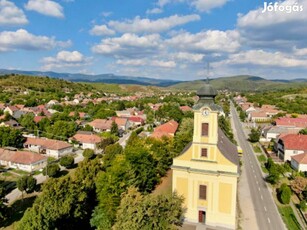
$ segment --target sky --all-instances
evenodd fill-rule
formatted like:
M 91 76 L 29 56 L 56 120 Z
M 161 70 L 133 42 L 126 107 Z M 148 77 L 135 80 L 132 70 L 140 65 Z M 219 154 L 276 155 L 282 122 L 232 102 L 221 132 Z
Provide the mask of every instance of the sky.
M 56 0 L 0 0 L 0 69 L 8 69 L 48 71 L 71 73 L 99 74 L 112 73 L 117 75 L 136 76 L 164 79 L 183 80 L 203 79 L 208 76 L 212 78 L 246 74 L 271 79 L 284 79 L 307 78 L 307 0 L 272 1 L 273 8 L 265 7 L 271 1 L 257 0 Z M 206 63 L 210 63 L 209 72 Z

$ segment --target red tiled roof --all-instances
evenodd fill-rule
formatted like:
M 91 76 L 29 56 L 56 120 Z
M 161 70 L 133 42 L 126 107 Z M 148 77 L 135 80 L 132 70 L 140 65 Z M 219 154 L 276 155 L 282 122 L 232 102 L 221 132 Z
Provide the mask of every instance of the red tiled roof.
M 75 140 L 81 143 L 97 143 L 101 142 L 102 138 L 96 135 L 92 134 L 78 134 L 74 135 L 71 139 Z
M 8 106 L 9 109 L 14 112 L 20 110 L 15 106 Z
M 293 118 L 281 117 L 275 120 L 277 126 L 294 126 L 298 127 L 303 128 L 307 127 L 307 118 Z
M 144 119 L 140 117 L 129 117 L 129 119 L 128 117 L 129 121 L 135 122 L 139 122 L 143 123 L 144 121 Z
M 112 120 L 102 119 L 95 119 L 95 120 L 89 123 L 89 125 L 95 128 L 99 129 L 108 130 L 106 129 L 111 129 L 112 123 L 113 121 Z
M 307 135 L 293 134 L 289 134 L 279 138 L 283 141 L 285 149 L 296 150 L 302 150 L 307 151 Z
M 290 157 L 300 164 L 307 164 L 307 153 L 304 153 L 300 154 L 292 156 Z
M 172 120 L 168 122 L 155 128 L 154 133 L 153 131 L 152 137 L 161 137 L 166 135 L 167 136 L 173 136 L 177 130 L 178 127 L 178 123 L 176 121 Z
M 188 111 L 192 111 L 192 108 L 188 106 L 180 106 L 180 108 L 183 112 Z
M 87 113 L 81 112 L 79 112 L 79 116 L 80 118 L 84 118 L 86 114 Z M 75 115 L 75 111 L 74 113 L 73 111 L 69 113 L 69 116 L 74 116 Z
M 30 138 L 29 136 L 24 144 L 25 145 L 33 145 L 40 146 L 47 149 L 56 150 L 66 149 L 67 148 L 72 147 L 71 145 L 66 142 L 61 141 L 57 140 L 48 139 L 38 138 Z
M 46 118 L 46 116 L 35 116 L 34 118 L 34 122 L 37 123 L 38 123 L 44 118 Z
M 4 161 L 10 161 L 14 163 L 24 164 L 29 165 L 27 164 L 32 164 L 38 162 L 38 161 L 47 160 L 47 157 L 43 156 L 39 154 L 34 153 L 25 151 L 13 151 L 2 149 L 0 149 L 0 159 Z
M 112 121 L 116 121 L 114 122 L 119 126 L 125 126 L 128 120 L 127 118 L 117 117 L 112 117 Z

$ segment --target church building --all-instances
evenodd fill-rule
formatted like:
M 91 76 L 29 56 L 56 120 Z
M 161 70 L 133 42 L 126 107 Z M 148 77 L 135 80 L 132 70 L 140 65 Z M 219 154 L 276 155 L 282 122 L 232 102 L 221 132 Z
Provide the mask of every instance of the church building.
M 236 147 L 225 135 L 218 125 L 218 116 L 222 112 L 222 108 L 214 103 L 214 99 L 217 95 L 217 91 L 213 89 L 211 85 L 207 83 L 197 93 L 199 99 L 197 103 L 193 108 L 194 114 L 194 126 L 193 141 L 185 148 L 181 154 L 173 160 L 172 171 L 173 169 L 172 190 L 184 197 L 184 206 L 186 209 L 185 218 L 185 222 L 205 224 L 209 226 L 222 227 L 230 229 L 235 229 L 236 225 L 237 180 L 239 175 L 239 160 Z

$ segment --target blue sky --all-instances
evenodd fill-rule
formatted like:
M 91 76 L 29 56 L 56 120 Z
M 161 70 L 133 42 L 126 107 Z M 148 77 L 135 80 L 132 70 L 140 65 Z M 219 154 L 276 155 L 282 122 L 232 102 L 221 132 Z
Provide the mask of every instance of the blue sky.
M 289 0 L 278 2 L 277 11 L 263 12 L 264 0 L 120 0 L 17 0 L 0 0 L 0 68 L 94 74 L 109 73 L 136 76 L 182 80 L 200 79 L 207 76 L 206 63 L 211 62 L 210 78 L 243 74 L 249 74 L 274 79 L 306 78 L 307 62 L 307 0 Z M 304 11 L 298 12 L 294 11 L 296 5 L 302 6 Z M 288 6 L 292 7 L 292 13 L 281 10 Z

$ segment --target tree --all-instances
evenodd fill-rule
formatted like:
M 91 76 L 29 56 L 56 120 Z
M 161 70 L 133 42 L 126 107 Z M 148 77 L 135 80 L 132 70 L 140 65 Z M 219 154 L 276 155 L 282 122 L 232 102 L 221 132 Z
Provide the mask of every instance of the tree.
M 7 206 L 4 204 L 8 201 L 7 200 L 5 197 L 6 193 L 5 195 L 5 189 L 2 183 L 0 183 L 0 221 L 3 221 L 6 217 L 7 210 Z
M 299 206 L 302 211 L 306 211 L 307 205 L 306 204 L 306 200 L 301 200 Z
M 113 144 L 106 147 L 102 161 L 103 161 L 104 168 L 110 167 L 117 156 L 123 153 L 123 149 L 121 145 L 117 143 L 115 144 Z
M 48 127 L 47 130 L 47 137 L 56 139 L 61 140 L 65 140 L 69 137 L 73 136 L 76 133 L 77 127 L 75 123 L 76 122 L 71 122 L 60 120 L 58 121 L 56 121 L 53 125 Z
M 239 115 L 240 120 L 243 122 L 244 122 L 247 117 L 246 113 L 242 110 L 240 110 Z
M 37 180 L 32 176 L 23 176 L 17 180 L 17 187 L 22 193 L 23 196 L 23 192 L 30 193 L 32 193 L 34 191 L 37 184 Z
M 29 131 L 32 132 L 35 130 L 36 126 L 35 122 L 34 121 L 34 114 L 32 113 L 29 113 L 22 115 L 19 120 L 19 123 Z
M 143 195 L 134 188 L 129 188 L 127 192 L 123 196 L 119 208 L 117 212 L 116 221 L 115 225 L 113 226 L 114 230 L 118 230 L 121 229 L 125 230 L 136 229 L 178 229 L 178 227 L 182 225 L 183 215 L 183 210 L 182 206 L 183 198 L 178 196 L 177 194 L 157 195 Z
M 260 128 L 259 126 L 256 130 L 256 128 L 252 128 L 251 131 L 251 133 L 249 135 L 249 141 L 254 143 L 259 141 L 261 134 Z
M 284 204 L 289 204 L 290 202 L 291 194 L 291 190 L 287 184 L 283 183 L 279 189 L 278 190 L 278 197 L 281 203 Z
M 118 126 L 115 122 L 114 120 L 111 125 L 111 132 L 110 130 L 111 134 L 112 134 L 116 136 L 117 136 L 119 135 L 119 131 Z
M 297 176 L 291 183 L 290 185 L 292 190 L 297 194 L 300 196 L 303 191 L 307 189 L 307 178 L 301 177 L 302 176 Z
M 193 131 L 194 123 L 194 119 L 190 118 L 184 118 L 181 122 L 179 126 L 179 128 L 175 135 L 174 140 L 174 151 L 178 153 L 181 153 L 184 148 L 192 141 L 193 137 Z
M 43 175 L 47 175 L 46 174 L 50 177 L 56 177 L 59 172 L 60 172 L 60 168 L 58 164 L 57 163 L 53 163 L 48 165 L 44 168 L 43 173 Z
M 66 168 L 72 168 L 74 164 L 74 160 L 73 156 L 67 155 L 65 156 L 63 156 L 60 160 L 60 165 L 65 167 Z
M 19 148 L 23 147 L 23 143 L 25 142 L 25 139 L 20 131 L 16 129 L 8 127 L 0 127 L 0 147 L 10 146 L 13 147 Z
M 83 152 L 83 156 L 88 159 L 90 159 L 94 158 L 95 155 L 94 150 L 90 149 L 85 149 Z
M 307 128 L 301 130 L 300 129 L 299 134 L 306 135 L 307 135 Z
M 105 150 L 105 148 L 110 145 L 114 143 L 115 142 L 113 138 L 111 137 L 107 137 L 109 138 L 103 138 L 101 142 L 98 144 L 98 148 L 103 150 L 104 152 Z

